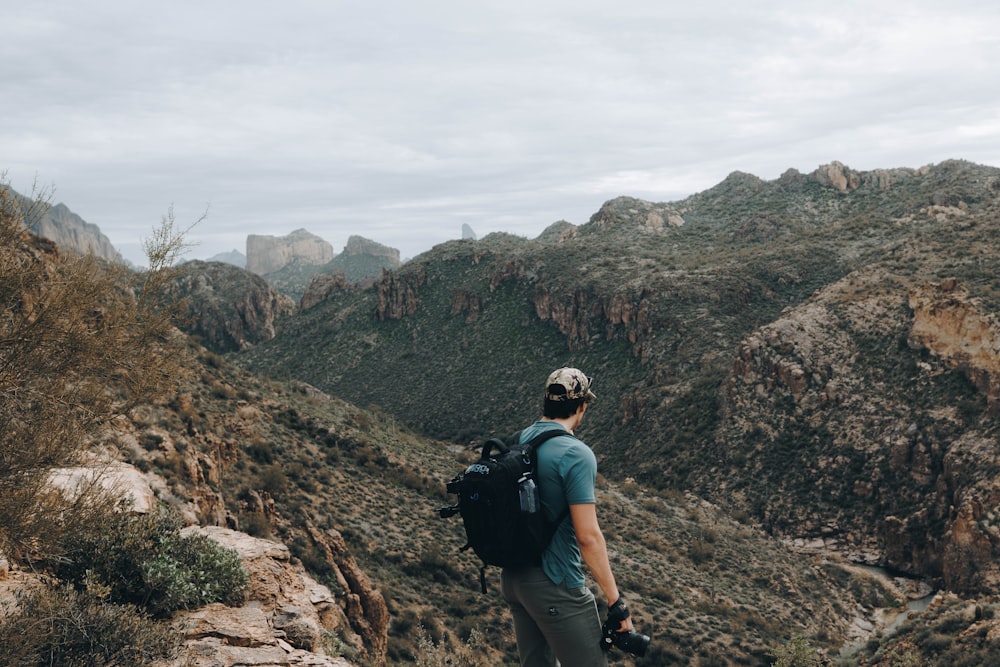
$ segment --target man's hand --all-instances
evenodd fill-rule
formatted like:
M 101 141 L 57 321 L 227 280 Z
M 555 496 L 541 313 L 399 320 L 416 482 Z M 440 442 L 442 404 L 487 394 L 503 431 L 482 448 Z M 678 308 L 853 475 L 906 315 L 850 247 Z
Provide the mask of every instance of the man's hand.
M 617 601 L 609 607 L 607 619 L 603 626 L 601 647 L 607 651 L 613 646 L 625 651 L 641 657 L 646 654 L 650 641 L 650 637 L 634 631 L 628 608 L 623 598 L 619 597 Z
M 630 613 L 623 597 L 620 597 L 615 603 L 609 607 L 607 622 L 611 624 L 618 622 L 617 632 L 628 632 L 633 630 L 634 628 Z

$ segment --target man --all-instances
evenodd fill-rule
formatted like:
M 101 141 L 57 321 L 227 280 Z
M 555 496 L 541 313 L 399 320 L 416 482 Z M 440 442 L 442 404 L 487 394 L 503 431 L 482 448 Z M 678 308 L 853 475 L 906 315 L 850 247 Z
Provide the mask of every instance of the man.
M 612 573 L 604 537 L 597 521 L 595 487 L 597 469 L 596 458 L 588 446 L 571 435 L 579 426 L 590 402 L 597 398 L 591 390 L 591 379 L 575 368 L 560 368 L 549 375 L 545 388 L 542 418 L 522 432 L 521 441 L 525 442 L 547 429 L 564 429 L 568 435 L 552 437 L 537 449 L 537 466 L 542 510 L 550 522 L 563 515 L 568 505 L 569 515 L 558 527 L 540 565 L 517 570 L 505 568 L 502 574 L 503 594 L 512 611 L 521 667 L 591 667 L 607 665 L 606 653 L 601 647 L 602 625 L 594 596 L 586 586 L 582 566 L 584 562 L 610 605 L 616 605 L 617 617 L 626 616 L 617 630 L 628 631 L 634 629 Z

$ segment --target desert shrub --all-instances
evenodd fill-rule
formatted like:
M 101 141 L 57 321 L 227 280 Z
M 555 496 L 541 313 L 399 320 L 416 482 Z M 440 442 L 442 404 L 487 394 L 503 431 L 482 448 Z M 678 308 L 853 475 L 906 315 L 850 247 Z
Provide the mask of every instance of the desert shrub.
M 9 667 L 40 667 L 44 665 L 58 665 L 62 667 L 103 667 L 107 665 L 126 667 L 146 665 L 157 659 L 173 657 L 179 645 L 179 639 L 167 624 L 157 624 L 135 606 L 112 604 L 90 591 L 78 591 L 69 586 L 54 589 L 35 589 L 20 598 L 17 610 L 5 617 L 0 625 L 0 663 Z
M 288 486 L 288 479 L 280 464 L 271 464 L 262 470 L 259 476 L 258 487 L 263 490 L 268 492 L 272 497 L 279 497 L 284 494 Z
M 811 667 L 826 664 L 817 652 L 806 639 L 800 636 L 795 636 L 776 650 L 773 655 L 776 660 L 773 667 Z
M 253 441 L 248 444 L 246 451 L 251 460 L 260 464 L 270 464 L 274 462 L 276 458 L 276 454 L 271 443 L 261 438 Z
M 52 470 L 78 464 L 84 443 L 131 406 L 163 393 L 183 374 L 185 354 L 182 339 L 174 334 L 174 307 L 158 295 L 184 245 L 169 216 L 146 247 L 150 270 L 141 273 L 88 256 L 57 250 L 56 245 L 25 232 L 47 209 L 44 199 L 24 199 L 9 189 L 0 173 L 0 314 L 0 454 L 0 550 L 20 561 L 59 552 L 83 524 L 101 516 L 114 503 L 94 500 L 101 486 L 93 483 L 78 496 L 50 492 L 49 479 Z
M 201 535 L 182 536 L 179 532 L 180 520 L 164 510 L 141 516 L 122 514 L 111 518 L 103 531 L 81 534 L 67 559 L 54 565 L 58 576 L 80 588 L 95 580 L 107 587 L 109 602 L 138 605 L 155 615 L 163 616 L 180 609 L 192 608 L 212 602 L 221 602 L 232 605 L 242 603 L 248 587 L 248 579 L 236 553 Z
M 696 565 L 700 565 L 714 558 L 714 547 L 711 542 L 701 539 L 696 539 L 688 546 L 688 558 Z
M 220 602 L 230 605 L 238 605 L 244 603 L 249 580 L 235 551 L 223 547 L 205 535 L 168 535 L 161 541 L 157 552 L 146 562 L 141 565 L 146 596 L 145 605 L 153 614 L 167 614 L 180 609 L 189 609 L 213 602 Z
M 271 537 L 273 530 L 270 521 L 264 512 L 260 511 L 253 511 L 241 516 L 241 526 L 243 531 L 252 536 L 257 537 L 267 538 Z
M 479 630 L 472 630 L 468 640 L 463 644 L 456 645 L 442 638 L 435 640 L 424 627 L 420 627 L 416 659 L 416 667 L 485 667 L 489 662 L 489 656 L 480 649 L 484 646 L 483 638 Z

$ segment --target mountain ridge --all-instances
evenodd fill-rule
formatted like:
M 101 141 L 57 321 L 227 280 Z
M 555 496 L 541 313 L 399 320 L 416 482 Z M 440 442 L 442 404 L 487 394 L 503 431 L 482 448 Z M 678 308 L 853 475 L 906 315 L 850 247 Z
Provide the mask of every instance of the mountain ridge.
M 789 172 L 772 182 L 737 174 L 707 192 L 671 204 L 616 197 L 600 208 L 591 227 L 556 223 L 535 241 L 503 233 L 443 244 L 363 288 L 334 280 L 309 308 L 274 321 L 277 336 L 244 352 L 221 356 L 193 345 L 192 371 L 165 400 L 134 410 L 94 443 L 97 452 L 117 452 L 150 479 L 157 497 L 200 525 L 234 528 L 287 546 L 288 564 L 326 586 L 338 611 L 321 651 L 398 665 L 427 659 L 429 650 L 461 662 L 474 641 L 476 658 L 497 665 L 513 660 L 513 638 L 502 599 L 478 595 L 475 559 L 460 555 L 461 528 L 435 519 L 433 509 L 447 500 L 442 483 L 474 459 L 476 439 L 536 417 L 541 380 L 555 364 L 572 363 L 594 373 L 599 397 L 580 433 L 600 457 L 599 507 L 614 566 L 641 630 L 654 636 L 645 660 L 618 656 L 626 664 L 766 664 L 803 647 L 846 665 L 993 664 L 1000 621 L 995 595 L 997 526 L 996 316 L 1000 292 L 994 267 L 1000 215 L 998 169 L 956 161 L 899 174 L 894 181 L 836 166 L 845 187 Z M 925 611 L 907 611 L 908 589 L 892 576 L 905 572 L 954 590 L 934 595 Z M 288 612 L 266 631 L 269 648 L 317 642 Z M 350 570 L 351 554 L 374 585 L 358 587 Z M 890 567 L 878 577 L 847 559 Z M 238 651 L 212 638 L 216 658 Z M 206 636 L 195 630 L 195 650 L 207 651 Z M 271 373 L 271 379 L 235 367 L 231 362 Z M 892 618 L 908 618 L 894 633 Z
M 552 366 L 570 363 L 585 368 L 605 388 L 586 425 L 605 470 L 663 488 L 692 488 L 718 502 L 729 500 L 711 492 L 719 474 L 741 485 L 746 474 L 726 456 L 742 447 L 733 425 L 735 396 L 727 396 L 742 347 L 759 331 L 810 305 L 844 280 L 860 293 L 851 309 L 884 308 L 875 296 L 891 286 L 895 328 L 849 330 L 827 341 L 836 329 L 815 329 L 811 350 L 841 340 L 855 350 L 853 360 L 874 375 L 905 378 L 928 351 L 921 345 L 894 347 L 913 324 L 907 300 L 910 292 L 950 278 L 995 310 L 1000 285 L 981 260 L 996 251 L 1000 170 L 957 160 L 920 168 L 856 172 L 837 162 L 805 175 L 788 172 L 772 182 L 736 172 L 716 186 L 678 202 L 653 203 L 622 196 L 608 201 L 589 220 L 562 240 L 538 242 L 505 235 L 441 244 L 379 280 L 371 290 L 332 293 L 330 301 L 285 322 L 278 337 L 234 360 L 257 371 L 302 379 L 360 404 L 377 403 L 425 434 L 462 442 L 530 416 L 537 392 L 531 382 Z M 827 511 L 803 493 L 826 475 L 855 475 L 851 466 L 806 474 L 780 466 L 773 473 L 801 480 L 801 491 L 781 499 L 774 490 L 757 493 L 741 507 L 783 535 L 810 539 L 823 531 L 809 513 Z M 854 524 L 855 538 L 868 531 L 880 538 L 867 560 L 975 590 L 997 584 L 965 578 L 910 549 L 890 525 L 873 519 Z M 760 424 L 771 446 L 801 437 L 816 438 L 823 447 L 839 442 L 832 434 L 814 436 L 793 391 L 797 376 L 762 385 L 768 409 L 747 420 Z M 943 453 L 968 428 L 993 439 L 997 428 L 982 396 L 953 383 L 961 369 L 927 377 L 939 401 L 960 401 L 972 421 L 935 432 Z M 910 405 L 918 398 L 885 381 L 876 386 L 928 422 L 944 427 L 933 406 Z M 939 523 L 920 522 L 943 550 L 960 524 L 945 515 Z M 470 402 L 461 388 L 475 385 L 485 371 L 492 390 Z M 855 504 L 850 486 L 838 486 L 830 503 Z M 829 420 L 830 405 L 816 405 L 814 419 Z M 779 355 L 789 345 L 780 332 L 771 344 Z M 975 481 L 952 479 L 956 495 Z M 944 481 L 939 457 L 932 478 Z M 881 275 L 887 286 L 862 276 Z M 808 385 L 810 365 L 800 363 Z M 794 501 L 801 510 L 779 510 Z M 854 382 L 861 396 L 870 388 Z

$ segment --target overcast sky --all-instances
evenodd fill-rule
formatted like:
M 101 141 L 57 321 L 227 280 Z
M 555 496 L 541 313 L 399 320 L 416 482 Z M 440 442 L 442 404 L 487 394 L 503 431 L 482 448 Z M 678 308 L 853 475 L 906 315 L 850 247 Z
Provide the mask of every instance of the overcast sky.
M 467 222 L 480 237 L 497 230 L 533 237 L 557 219 L 582 224 L 607 200 L 623 194 L 656 201 L 674 201 L 711 187 L 737 169 L 771 180 L 790 167 L 807 173 L 836 159 L 857 170 L 920 166 L 956 157 L 1000 167 L 1000 1 L 869 1 L 571 0 L 288 0 L 282 1 L 0 0 L 0 169 L 14 188 L 28 195 L 34 181 L 106 234 L 127 259 L 142 264 L 141 245 L 171 206 L 181 227 L 208 213 L 188 235 L 191 259 L 234 249 L 244 251 L 247 233 L 282 235 L 304 227 L 341 250 L 352 233 L 395 247 L 407 258 L 455 237 Z

